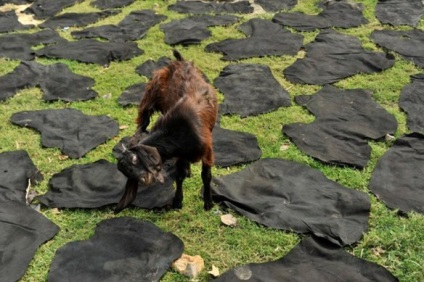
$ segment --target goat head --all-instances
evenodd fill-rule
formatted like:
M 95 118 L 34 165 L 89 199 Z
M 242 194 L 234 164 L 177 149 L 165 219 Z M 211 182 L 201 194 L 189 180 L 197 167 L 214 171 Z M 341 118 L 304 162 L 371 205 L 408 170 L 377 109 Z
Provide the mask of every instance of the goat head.
M 127 178 L 136 180 L 141 183 L 146 185 L 150 185 L 156 182 L 164 183 L 164 177 L 162 173 L 162 161 L 158 151 L 155 147 L 153 147 L 141 144 L 137 145 L 133 146 L 129 149 L 124 149 L 122 153 L 122 157 L 118 161 L 118 168 Z
M 164 182 L 164 177 L 162 173 L 162 162 L 158 151 L 155 147 L 139 144 L 128 149 L 123 145 L 122 157 L 118 161 L 118 168 L 128 179 L 125 188 L 124 194 L 115 209 L 115 213 L 120 212 L 133 202 L 137 195 L 138 185 L 139 182 L 145 185 L 150 185 L 156 181 L 162 183 Z

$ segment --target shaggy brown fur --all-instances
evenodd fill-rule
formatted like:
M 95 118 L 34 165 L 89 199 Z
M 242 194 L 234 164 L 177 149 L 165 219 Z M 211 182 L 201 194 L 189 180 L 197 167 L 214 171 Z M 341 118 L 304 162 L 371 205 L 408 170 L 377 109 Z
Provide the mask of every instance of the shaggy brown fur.
M 218 108 L 217 103 L 216 93 L 212 86 L 206 82 L 200 70 L 191 63 L 184 60 L 178 51 L 173 52 L 177 60 L 172 62 L 167 66 L 155 72 L 152 79 L 146 86 L 143 98 L 139 105 L 137 122 L 138 126 L 137 131 L 133 137 L 129 149 L 124 150 L 123 156 L 118 162 L 118 167 L 128 178 L 125 193 L 115 210 L 118 212 L 126 207 L 134 200 L 139 182 L 149 185 L 155 181 L 164 181 L 161 171 L 163 162 L 172 158 L 176 158 L 176 192 L 173 203 L 173 208 L 181 208 L 183 199 L 182 184 L 185 178 L 190 176 L 190 163 L 202 161 L 202 179 L 204 187 L 204 207 L 207 211 L 213 206 L 210 192 L 211 170 L 214 160 L 212 145 L 212 131 L 216 121 Z M 155 111 L 159 111 L 163 114 L 158 120 L 147 137 L 141 138 L 142 133 L 147 131 L 151 116 Z

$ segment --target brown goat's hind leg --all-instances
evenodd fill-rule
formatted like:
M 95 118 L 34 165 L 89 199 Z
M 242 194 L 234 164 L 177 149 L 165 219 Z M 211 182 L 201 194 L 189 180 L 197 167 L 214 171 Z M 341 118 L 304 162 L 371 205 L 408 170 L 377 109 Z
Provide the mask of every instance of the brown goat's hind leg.
M 138 115 L 137 121 L 138 125 L 137 131 L 140 135 L 143 133 L 148 133 L 147 128 L 149 126 L 150 122 L 150 117 L 152 116 L 153 112 L 153 110 L 149 109 L 140 109 Z
M 201 174 L 203 185 L 203 194 L 204 206 L 204 210 L 210 210 L 213 206 L 211 190 L 211 186 L 210 185 L 212 177 L 211 170 L 211 166 L 204 164 L 202 164 L 202 170 Z
M 146 130 L 150 122 L 150 118 L 154 111 L 145 109 L 144 109 L 139 110 L 137 121 L 138 125 L 136 131 L 132 137 L 130 139 L 129 144 L 130 146 L 134 146 L 138 144 L 141 140 L 143 134 L 148 134 L 150 133 Z
M 182 209 L 183 194 L 183 190 L 182 186 L 185 178 L 188 176 L 190 169 L 190 163 L 186 160 L 182 159 L 178 159 L 176 163 L 176 190 L 175 195 L 173 201 L 173 208 L 176 209 Z

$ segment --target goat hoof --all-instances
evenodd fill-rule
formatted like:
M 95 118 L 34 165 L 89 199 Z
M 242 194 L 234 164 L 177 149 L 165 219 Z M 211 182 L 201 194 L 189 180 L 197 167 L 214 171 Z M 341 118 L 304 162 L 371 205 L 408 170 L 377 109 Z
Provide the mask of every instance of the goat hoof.
M 205 202 L 204 205 L 204 210 L 207 211 L 211 210 L 213 206 L 213 203 L 211 202 Z
M 182 209 L 182 202 L 178 201 L 173 201 L 172 208 L 175 209 Z

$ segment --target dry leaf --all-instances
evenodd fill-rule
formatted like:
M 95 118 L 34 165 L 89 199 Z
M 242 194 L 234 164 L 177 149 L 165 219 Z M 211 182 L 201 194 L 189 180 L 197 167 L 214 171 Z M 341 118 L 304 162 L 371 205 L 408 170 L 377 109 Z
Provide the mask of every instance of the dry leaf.
M 388 134 L 385 135 L 385 140 L 388 142 L 394 141 L 396 139 L 395 136 Z
M 233 227 L 236 226 L 237 222 L 237 220 L 233 215 L 229 214 L 226 214 L 221 216 L 221 222 L 226 225 L 229 226 Z
M 374 255 L 377 256 L 382 256 L 380 255 L 385 253 L 385 251 L 380 247 L 375 247 L 377 248 L 373 248 L 371 249 Z
M 219 270 L 216 266 L 212 265 L 212 270 L 208 272 L 208 273 L 214 277 L 218 277 L 220 274 Z
M 51 210 L 52 214 L 56 215 L 61 214 L 60 210 L 58 208 L 54 208 L 52 209 Z
M 108 93 L 104 95 L 101 97 L 104 99 L 111 99 L 112 98 L 112 94 L 110 93 Z
M 282 144 L 280 147 L 280 151 L 284 151 L 288 149 L 289 149 L 290 145 L 288 144 Z
M 118 127 L 120 128 L 118 129 L 123 130 L 129 128 L 129 126 L 127 125 L 122 125 Z
M 66 160 L 70 157 L 66 155 L 59 155 L 58 159 L 59 157 L 59 160 L 63 160 L 61 161 Z

